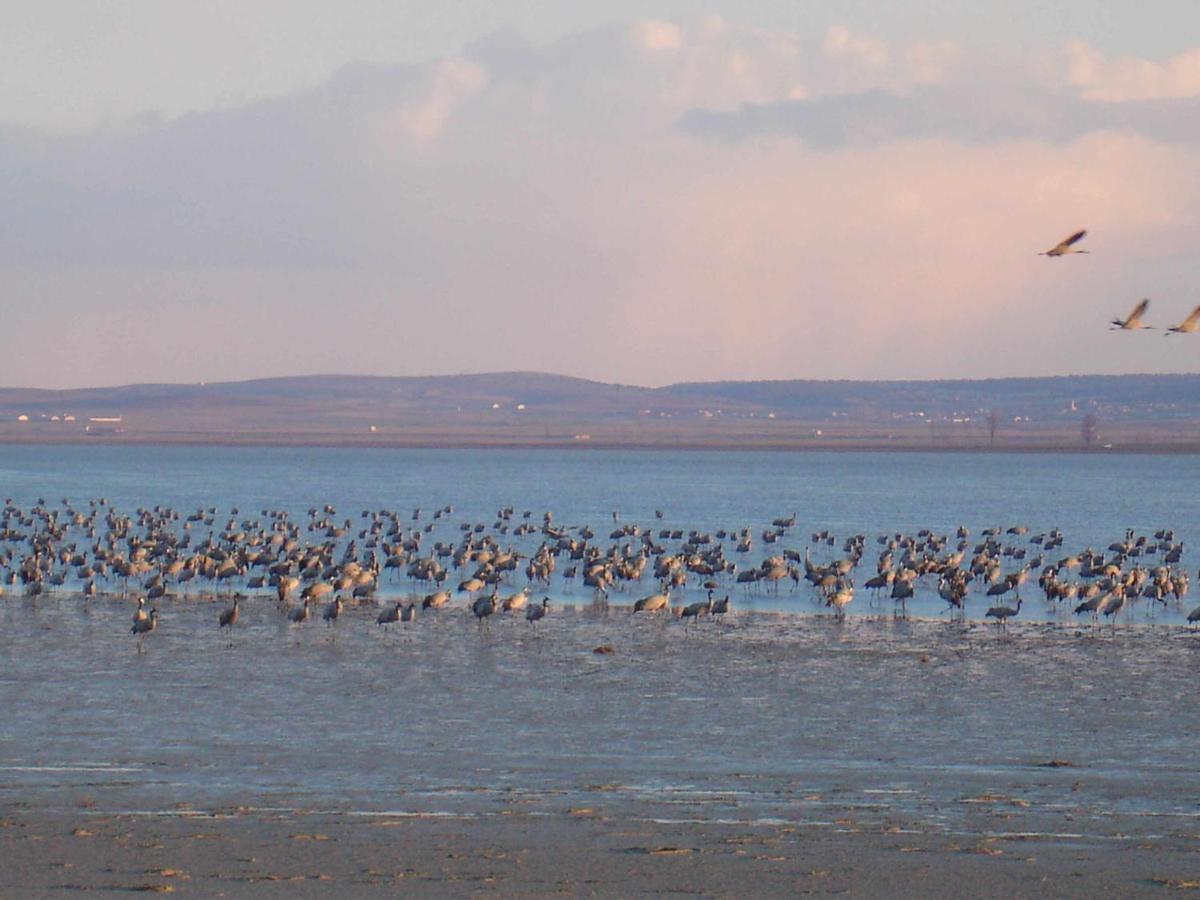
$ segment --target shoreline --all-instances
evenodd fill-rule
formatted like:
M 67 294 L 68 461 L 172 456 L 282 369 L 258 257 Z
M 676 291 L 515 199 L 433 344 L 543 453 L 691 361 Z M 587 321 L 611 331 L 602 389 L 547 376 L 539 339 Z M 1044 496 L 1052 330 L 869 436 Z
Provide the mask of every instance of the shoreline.
M 1014 441 L 1001 444 L 874 440 L 865 438 L 707 440 L 687 439 L 637 440 L 594 438 L 585 441 L 568 439 L 417 437 L 342 435 L 139 435 L 135 434 L 50 436 L 43 434 L 23 436 L 0 432 L 0 447 L 98 447 L 102 446 L 184 448 L 289 448 L 300 449 L 457 450 L 685 452 L 870 453 L 980 455 L 1044 454 L 1088 456 L 1125 455 L 1200 455 L 1200 441 L 1162 442 L 1115 442 L 1108 446 L 1084 448 L 1075 441 Z
M 673 603 L 665 611 L 634 613 L 635 597 L 610 598 L 603 603 L 544 591 L 554 604 L 553 618 L 574 623 L 589 623 L 601 626 L 626 622 L 677 626 L 688 629 L 717 629 L 719 633 L 731 633 L 750 625 L 810 626 L 845 631 L 857 628 L 890 630 L 896 627 L 956 632 L 965 637 L 982 629 L 981 634 L 1017 638 L 1047 634 L 1089 639 L 1119 635 L 1150 635 L 1173 639 L 1200 638 L 1200 624 L 1140 618 L 1130 622 L 1128 611 L 1116 622 L 1085 617 L 1065 618 L 1038 618 L 1039 613 L 1028 612 L 1020 618 L 1013 616 L 1004 625 L 984 615 L 990 601 L 975 593 L 972 614 L 951 616 L 913 612 L 898 612 L 885 606 L 894 602 L 884 597 L 848 608 L 843 620 L 823 605 L 789 609 L 761 608 L 755 604 L 785 599 L 801 605 L 812 599 L 801 594 L 737 596 L 729 589 L 734 608 L 721 619 L 708 615 L 689 625 L 681 618 L 688 601 Z M 226 607 L 236 596 L 247 612 L 256 606 L 279 613 L 280 606 L 272 590 L 260 589 L 223 593 L 207 589 L 170 593 L 146 603 L 160 605 L 166 614 L 178 609 Z M 73 588 L 33 596 L 0 588 L 0 605 L 18 603 L 30 606 L 67 603 L 79 609 L 102 604 L 123 610 L 134 605 L 140 592 L 100 592 L 90 597 Z M 354 627 L 372 624 L 375 614 L 398 600 L 419 603 L 428 591 L 418 588 L 379 591 L 371 597 L 346 599 L 341 621 L 361 620 Z M 471 600 L 460 594 L 444 607 L 433 611 L 422 609 L 418 618 L 450 623 L 457 618 L 471 626 L 478 626 L 471 613 Z M 497 626 L 524 628 L 522 613 L 497 613 Z M 1030 604 L 1044 605 L 1046 601 L 1036 597 Z

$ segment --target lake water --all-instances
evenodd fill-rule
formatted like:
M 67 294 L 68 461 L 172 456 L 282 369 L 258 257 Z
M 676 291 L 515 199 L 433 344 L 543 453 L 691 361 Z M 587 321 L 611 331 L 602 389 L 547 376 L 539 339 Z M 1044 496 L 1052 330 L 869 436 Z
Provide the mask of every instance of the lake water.
M 388 633 L 374 625 L 376 604 L 349 608 L 336 627 L 288 625 L 271 598 L 250 598 L 232 642 L 215 627 L 226 601 L 192 594 L 160 601 L 161 626 L 136 653 L 127 599 L 59 593 L 27 598 L 11 586 L 0 611 L 0 805 L 162 813 L 254 806 L 468 817 L 603 806 L 650 818 L 829 823 L 971 833 L 1025 832 L 1121 841 L 1166 834 L 1194 838 L 1200 810 L 1192 739 L 1200 723 L 1188 687 L 1200 666 L 1200 640 L 1180 624 L 1187 607 L 1175 603 L 1148 616 L 1145 601 L 1114 629 L 1048 609 L 1032 583 L 1020 618 L 1006 633 L 978 621 L 950 622 L 929 588 L 898 621 L 889 600 L 873 606 L 861 589 L 843 625 L 826 616 L 806 588 L 749 594 L 731 588 L 736 616 L 687 628 L 673 620 L 634 617 L 617 607 L 653 589 L 649 583 L 613 597 L 610 610 L 591 609 L 589 590 L 556 580 L 547 591 L 558 607 L 539 628 L 505 617 L 480 630 L 461 606 Z M 0 447 L 0 492 L 18 505 L 105 496 L 113 507 L 240 508 L 241 518 L 284 507 L 301 523 L 308 507 L 331 504 L 357 527 L 363 510 L 453 509 L 432 536 L 456 541 L 461 522 L 494 522 L 497 508 L 552 512 L 559 526 L 591 524 L 604 545 L 616 510 L 622 523 L 710 531 L 749 527 L 757 537 L 773 518 L 797 513 L 797 526 L 777 545 L 756 543 L 746 565 L 788 547 L 835 559 L 841 548 L 810 544 L 812 530 L 866 534 L 870 569 L 879 533 L 1027 525 L 1033 532 L 1061 528 L 1064 553 L 1167 527 L 1189 546 L 1200 533 L 1200 459 L 1192 456 L 738 453 Z M 384 578 L 380 593 L 396 597 L 423 587 Z M 975 594 L 968 609 L 977 621 L 987 602 Z M 538 535 L 512 543 L 531 550 Z

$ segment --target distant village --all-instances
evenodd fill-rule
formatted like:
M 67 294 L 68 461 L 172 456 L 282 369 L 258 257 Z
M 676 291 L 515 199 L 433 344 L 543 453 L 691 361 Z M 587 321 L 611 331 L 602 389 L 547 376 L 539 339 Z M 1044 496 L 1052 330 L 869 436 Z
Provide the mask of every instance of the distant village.
M 1063 448 L 1200 444 L 1200 376 L 1093 376 L 945 382 L 713 382 L 647 388 L 532 373 L 383 378 L 320 376 L 218 384 L 146 385 L 66 391 L 0 389 L 0 441 L 50 442 L 102 437 L 148 442 L 353 442 L 406 445 L 501 444 L 796 447 L 819 446 L 989 447 L 1054 446 Z

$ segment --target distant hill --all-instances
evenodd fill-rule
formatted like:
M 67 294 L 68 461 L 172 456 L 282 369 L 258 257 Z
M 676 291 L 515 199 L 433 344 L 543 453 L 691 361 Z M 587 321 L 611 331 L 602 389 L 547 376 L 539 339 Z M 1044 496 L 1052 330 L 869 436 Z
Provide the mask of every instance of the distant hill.
M 1107 432 L 1151 444 L 1200 443 L 1200 375 L 1129 375 L 930 381 L 764 381 L 683 383 L 656 388 L 611 384 L 542 373 L 510 372 L 473 375 L 394 377 L 319 375 L 204 384 L 149 384 L 66 390 L 0 389 L 0 441 L 108 439 L 150 441 L 305 442 L 427 444 L 534 444 L 591 441 L 612 444 L 755 446 L 795 446 L 817 438 L 899 445 L 975 445 L 992 439 L 986 420 L 994 410 L 998 445 L 1078 444 L 1084 416 L 1093 416 L 1102 439 Z

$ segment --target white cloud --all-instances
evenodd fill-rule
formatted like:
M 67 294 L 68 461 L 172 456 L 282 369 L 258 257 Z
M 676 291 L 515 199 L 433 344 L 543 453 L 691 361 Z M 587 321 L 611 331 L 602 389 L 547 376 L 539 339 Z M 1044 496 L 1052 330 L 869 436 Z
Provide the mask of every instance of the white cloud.
M 881 68 L 887 65 L 890 55 L 887 43 L 880 39 L 856 35 L 844 26 L 832 26 L 827 31 L 822 42 L 822 50 L 826 56 L 833 58 L 851 58 L 873 68 Z
M 634 25 L 631 30 L 632 37 L 638 47 L 643 50 L 653 53 L 673 53 L 683 48 L 683 35 L 682 30 L 676 23 L 659 20 L 647 20 Z
M 953 42 L 943 40 L 919 42 L 907 48 L 904 55 L 911 79 L 915 84 L 930 84 L 944 82 L 962 61 L 964 54 L 962 48 Z
M 457 106 L 484 87 L 488 77 L 482 67 L 463 59 L 448 59 L 440 61 L 434 65 L 430 74 L 429 83 L 424 95 L 414 102 L 402 104 L 392 114 L 393 123 L 419 144 L 431 143 L 437 139 Z M 385 131 L 389 130 L 385 123 Z
M 1132 57 L 1118 57 L 1109 61 L 1099 51 L 1082 41 L 1072 41 L 1064 48 L 1069 82 L 1081 89 L 1084 97 L 1091 100 L 1106 101 L 1131 101 L 1167 98 L 1200 97 L 1200 48 L 1193 48 L 1160 62 Z

